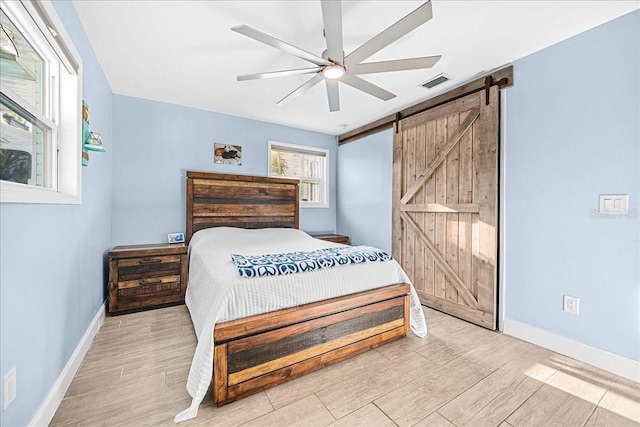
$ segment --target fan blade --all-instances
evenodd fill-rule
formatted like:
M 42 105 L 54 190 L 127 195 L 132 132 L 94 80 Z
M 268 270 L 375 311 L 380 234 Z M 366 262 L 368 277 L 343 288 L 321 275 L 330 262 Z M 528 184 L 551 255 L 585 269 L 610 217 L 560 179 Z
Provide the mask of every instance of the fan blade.
M 340 82 L 344 83 L 378 98 L 382 100 L 387 101 L 397 96 L 396 95 L 385 90 L 380 87 L 369 82 L 354 75 L 349 74 L 340 80 Z
M 300 86 L 281 100 L 277 102 L 277 105 L 283 105 L 289 102 L 297 97 L 315 85 L 323 79 L 322 74 L 318 73 L 312 78 Z
M 345 60 L 349 66 L 354 66 L 395 41 L 431 19 L 433 15 L 432 10 L 431 1 L 427 2 L 394 24 L 346 56 Z
M 340 111 L 339 100 L 339 93 L 338 82 L 339 81 L 335 80 L 325 79 L 330 112 Z
M 363 74 L 369 74 L 387 72 L 408 70 L 429 68 L 433 67 L 441 58 L 441 56 L 429 56 L 431 57 L 426 57 L 403 59 L 359 64 L 350 69 L 349 72 L 356 75 Z
M 310 68 L 289 70 L 269 72 L 250 74 L 237 76 L 237 81 L 242 81 L 251 80 L 272 78 L 285 77 L 296 75 L 310 74 L 319 72 L 323 69 L 320 67 L 314 67 Z
M 329 59 L 342 65 L 344 62 L 342 23 L 341 1 L 329 0 L 322 0 L 321 3 L 324 27 L 324 33 L 327 44 L 327 55 Z
M 267 34 L 261 32 L 245 25 L 239 25 L 241 26 L 232 27 L 231 30 L 278 49 L 320 66 L 325 65 L 330 65 L 331 62 L 303 50 L 278 39 Z

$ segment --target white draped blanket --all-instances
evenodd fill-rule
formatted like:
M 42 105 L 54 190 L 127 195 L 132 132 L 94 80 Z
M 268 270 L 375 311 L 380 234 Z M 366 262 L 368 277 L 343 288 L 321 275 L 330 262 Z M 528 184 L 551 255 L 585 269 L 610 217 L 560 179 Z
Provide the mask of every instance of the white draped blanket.
M 298 251 L 309 251 L 341 245 L 335 243 L 318 240 L 297 229 L 264 229 L 254 230 L 221 227 L 198 231 L 192 238 L 189 247 L 190 266 L 186 300 L 198 340 L 187 383 L 187 390 L 193 399 L 190 407 L 176 416 L 174 421 L 179 422 L 195 417 L 199 406 L 211 382 L 213 370 L 213 330 L 215 323 L 236 319 L 363 291 L 397 283 L 411 283 L 406 274 L 395 260 L 385 262 L 356 264 L 344 267 L 324 269 L 296 274 L 258 277 L 249 279 L 240 277 L 235 266 L 231 261 L 230 254 L 237 253 L 252 255 Z M 411 311 L 411 330 L 422 338 L 428 332 L 421 305 L 412 285 L 410 299 Z

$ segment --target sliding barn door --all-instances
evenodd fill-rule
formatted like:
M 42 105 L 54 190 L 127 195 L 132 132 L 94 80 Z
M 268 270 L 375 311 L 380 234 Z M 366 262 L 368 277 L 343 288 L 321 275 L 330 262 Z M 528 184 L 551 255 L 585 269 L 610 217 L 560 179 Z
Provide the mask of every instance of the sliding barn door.
M 393 254 L 408 274 L 423 304 L 491 329 L 496 329 L 497 285 L 496 262 L 497 258 L 498 134 L 498 110 L 497 87 L 492 87 L 489 93 L 481 91 L 401 120 L 394 138 L 393 191 Z

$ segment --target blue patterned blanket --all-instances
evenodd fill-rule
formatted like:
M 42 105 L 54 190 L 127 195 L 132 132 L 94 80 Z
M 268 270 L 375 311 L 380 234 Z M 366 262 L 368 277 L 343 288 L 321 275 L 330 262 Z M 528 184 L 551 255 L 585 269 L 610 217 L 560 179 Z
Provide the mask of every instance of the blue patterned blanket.
M 379 262 L 391 260 L 391 256 L 379 249 L 368 246 L 349 246 L 345 247 L 335 247 L 316 250 L 307 252 L 302 251 L 287 253 L 244 256 L 246 255 L 231 254 L 231 260 L 236 265 L 239 275 L 246 278 L 289 274 L 312 271 L 325 268 L 370 262 Z

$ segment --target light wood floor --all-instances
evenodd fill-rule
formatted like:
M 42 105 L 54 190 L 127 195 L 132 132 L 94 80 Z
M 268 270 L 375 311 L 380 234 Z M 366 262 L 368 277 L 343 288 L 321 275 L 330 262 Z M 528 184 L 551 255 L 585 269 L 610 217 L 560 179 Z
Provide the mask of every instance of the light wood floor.
M 206 397 L 196 418 L 182 424 L 204 426 L 449 426 L 617 426 L 640 425 L 640 385 L 596 368 L 519 340 L 483 329 L 425 307 L 429 331 L 427 337 L 420 339 L 412 335 L 333 366 L 221 408 L 213 407 L 211 393 Z M 186 306 L 176 307 L 107 318 L 50 425 L 119 426 L 173 425 L 173 417 L 191 403 L 185 387 L 196 340 Z

